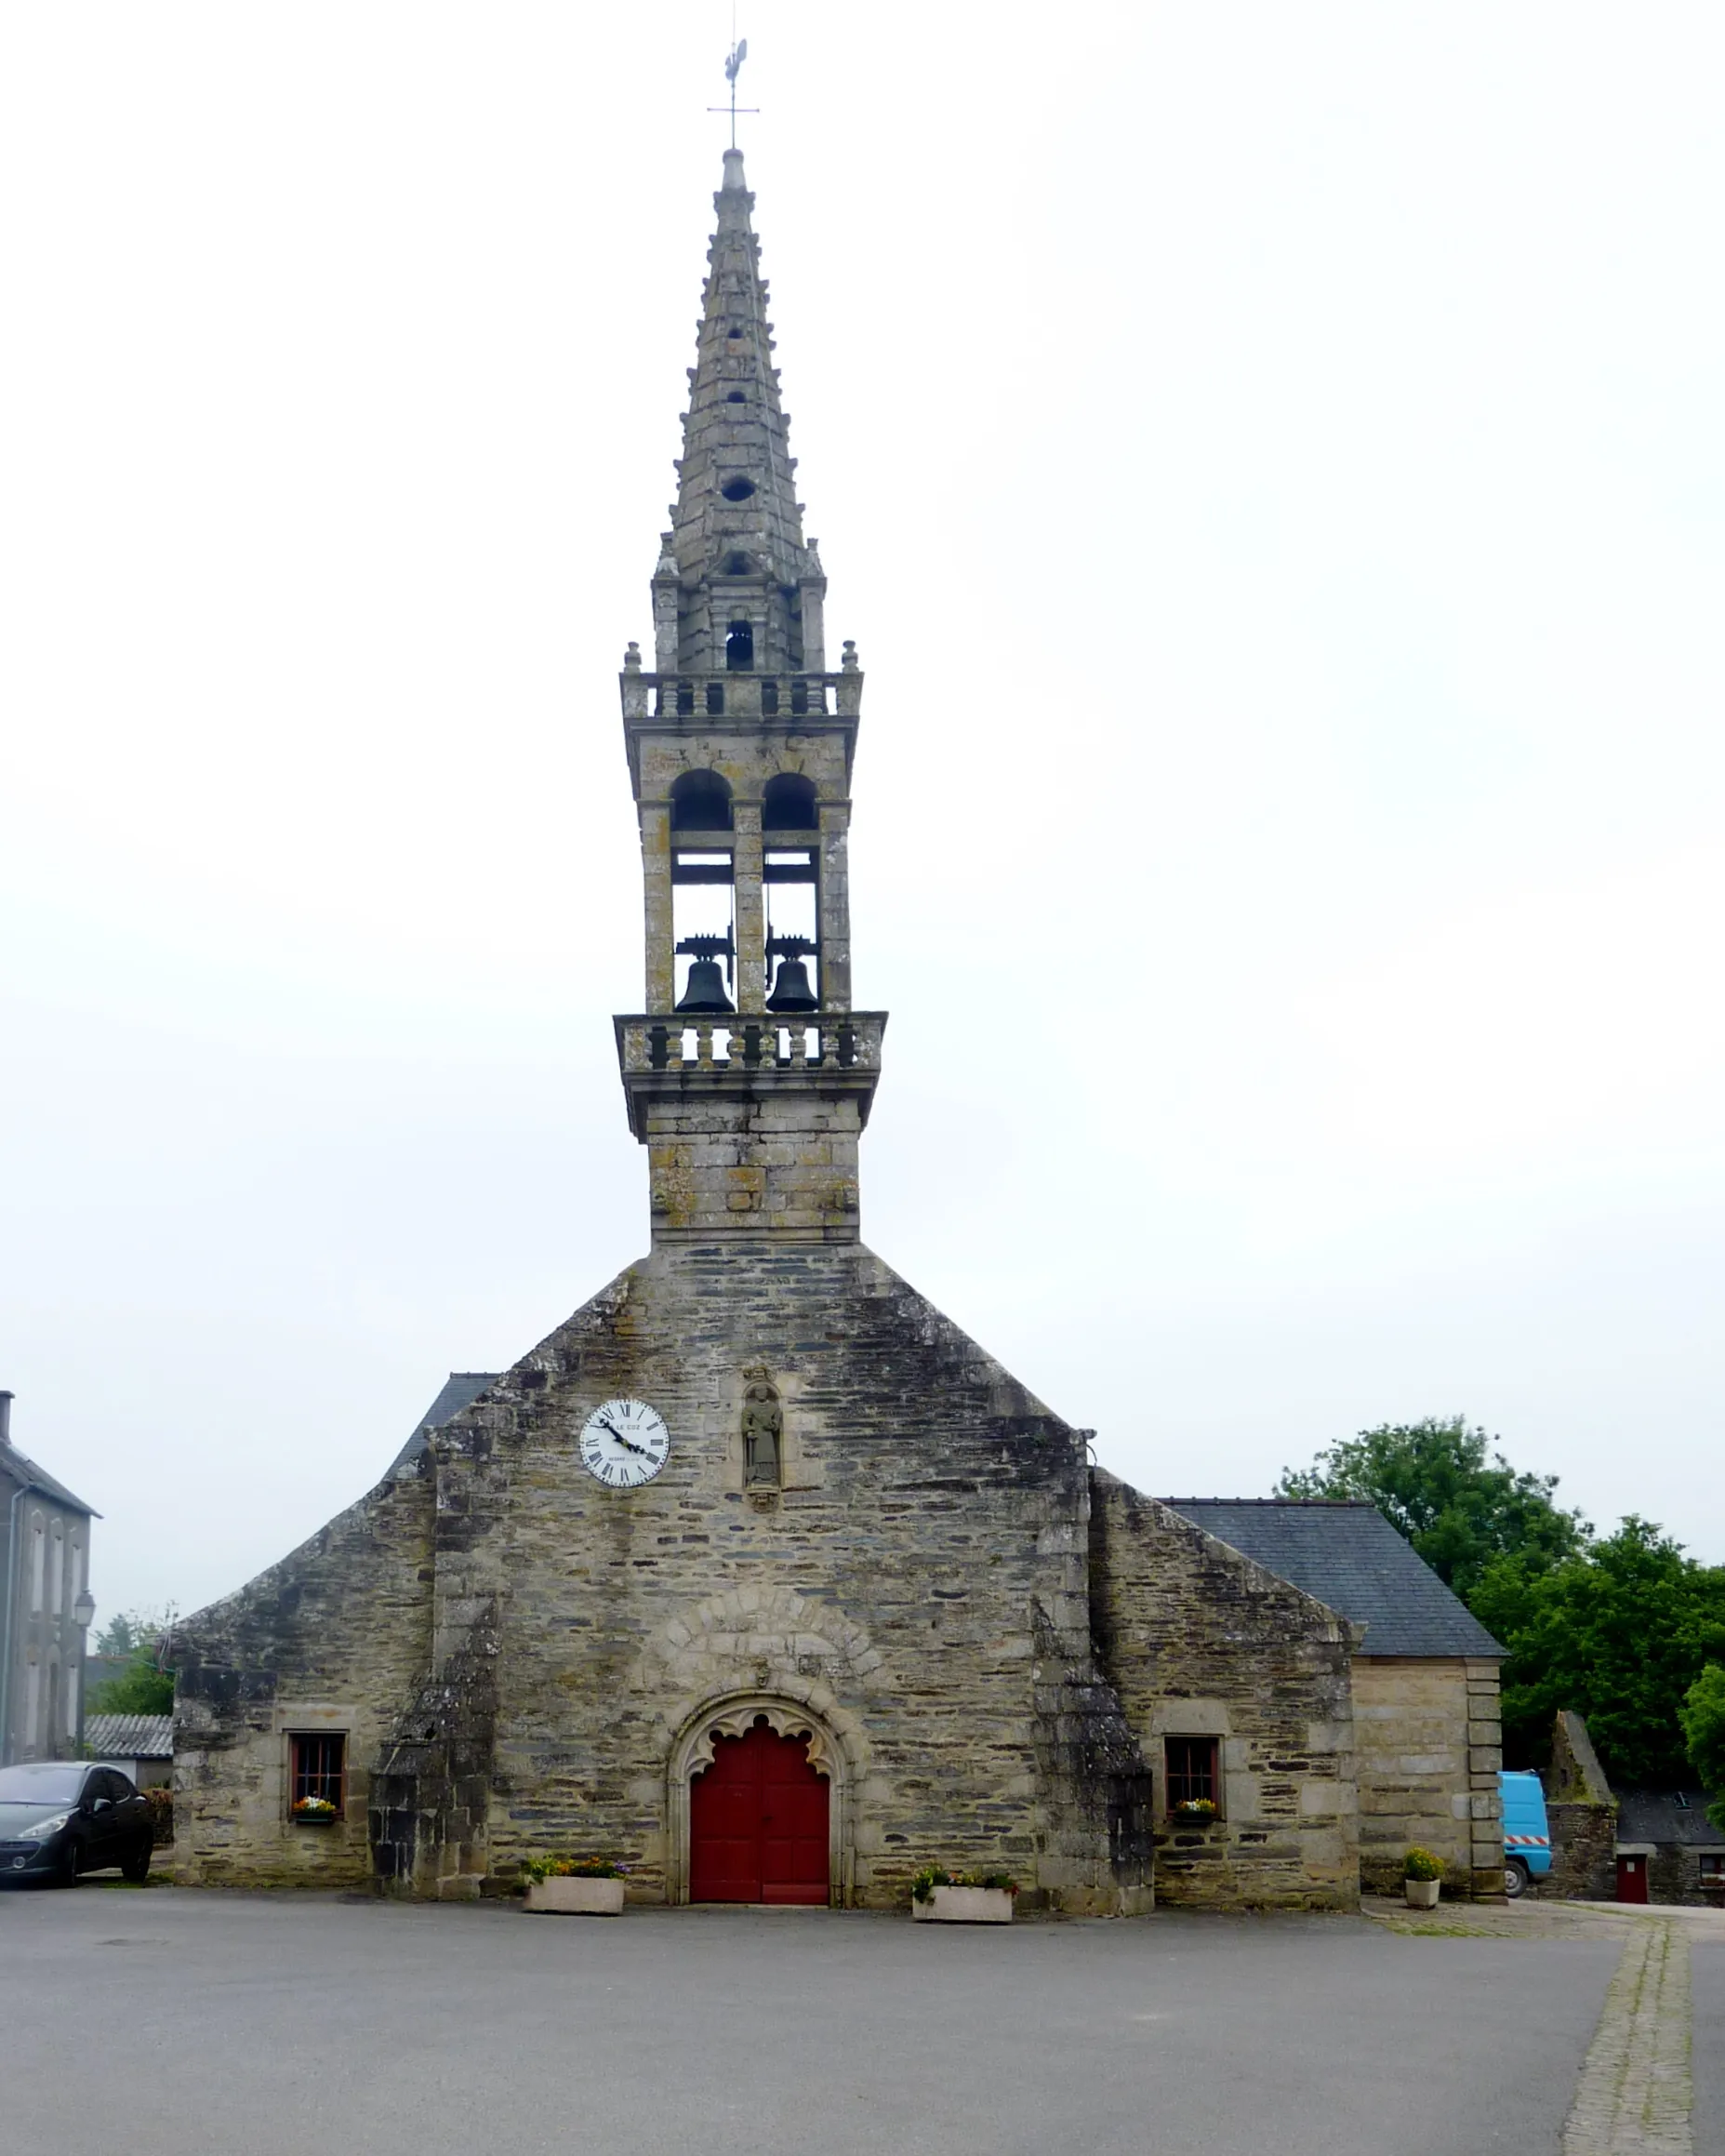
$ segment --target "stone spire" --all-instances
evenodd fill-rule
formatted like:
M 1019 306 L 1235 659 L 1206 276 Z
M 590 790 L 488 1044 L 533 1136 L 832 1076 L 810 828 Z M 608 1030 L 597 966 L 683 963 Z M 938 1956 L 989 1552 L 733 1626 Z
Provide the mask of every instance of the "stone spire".
M 750 223 L 754 199 L 745 184 L 742 152 L 725 151 L 723 185 L 714 197 L 718 225 L 711 244 L 679 472 L 679 492 L 654 579 L 657 672 L 698 672 L 723 666 L 725 623 L 741 614 L 763 626 L 765 646 L 753 661 L 766 670 L 822 671 L 822 606 L 826 583 L 816 551 L 804 542 L 779 391 L 756 237 Z
M 740 152 L 726 152 L 680 470 L 680 494 L 652 580 L 656 666 L 630 645 L 620 680 L 623 725 L 641 833 L 644 910 L 644 1008 L 615 1021 L 631 1132 L 648 1148 L 654 1240 L 715 1241 L 769 1233 L 778 1239 L 855 1243 L 858 1233 L 857 1147 L 878 1082 L 885 1013 L 853 1008 L 847 861 L 851 778 L 864 680 L 853 645 L 829 673 L 821 649 L 825 578 L 801 526 Z

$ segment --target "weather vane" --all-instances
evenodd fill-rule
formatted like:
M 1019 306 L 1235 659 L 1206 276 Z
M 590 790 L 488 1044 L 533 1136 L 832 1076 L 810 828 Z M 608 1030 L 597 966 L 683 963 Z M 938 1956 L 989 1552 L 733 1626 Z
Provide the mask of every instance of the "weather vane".
M 736 123 L 739 111 L 746 114 L 758 113 L 760 108 L 739 108 L 736 102 L 737 77 L 748 52 L 747 39 L 736 39 L 734 16 L 733 30 L 733 46 L 724 64 L 724 71 L 729 88 L 729 102 L 727 107 L 708 108 L 710 112 L 723 113 L 728 111 L 731 123 L 731 148 L 736 148 Z

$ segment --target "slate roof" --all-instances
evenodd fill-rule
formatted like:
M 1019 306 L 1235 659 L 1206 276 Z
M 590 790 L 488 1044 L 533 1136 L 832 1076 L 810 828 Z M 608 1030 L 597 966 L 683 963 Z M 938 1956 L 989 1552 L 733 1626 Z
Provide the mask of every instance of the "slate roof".
M 95 1519 L 102 1516 L 61 1484 L 8 1443 L 0 1443 L 0 1471 L 8 1474 L 15 1482 L 37 1491 L 72 1510 Z
M 115 1760 L 144 1758 L 158 1759 L 173 1757 L 172 1717 L 166 1715 L 139 1715 L 96 1714 L 86 1717 L 84 1740 L 86 1750 L 95 1758 Z
M 391 1465 L 391 1475 L 415 1459 L 424 1449 L 428 1431 L 442 1426 L 472 1404 L 497 1379 L 498 1373 L 470 1372 L 452 1372 L 409 1438 Z
M 1190 1522 L 1367 1630 L 1361 1650 L 1365 1655 L 1396 1657 L 1503 1657 L 1505 1651 L 1373 1504 L 1354 1501 L 1168 1498 L 1161 1501 Z
M 1649 1843 L 1701 1846 L 1716 1850 L 1725 1848 L 1725 1834 L 1707 1818 L 1705 1795 L 1697 1788 L 1680 1791 L 1635 1791 L 1620 1795 L 1616 1837 L 1619 1843 Z

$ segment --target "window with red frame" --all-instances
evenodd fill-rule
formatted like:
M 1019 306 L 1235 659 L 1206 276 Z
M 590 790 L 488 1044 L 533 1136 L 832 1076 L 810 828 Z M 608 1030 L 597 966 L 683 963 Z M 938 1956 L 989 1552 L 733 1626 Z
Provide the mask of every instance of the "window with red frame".
M 345 1734 L 297 1734 L 290 1737 L 290 1810 L 308 1798 L 332 1805 L 338 1817 L 343 1812 L 345 1798 Z
M 1170 1811 L 1179 1803 L 1203 1800 L 1219 1806 L 1218 1739 L 1211 1737 L 1170 1737 L 1165 1739 L 1166 1806 Z

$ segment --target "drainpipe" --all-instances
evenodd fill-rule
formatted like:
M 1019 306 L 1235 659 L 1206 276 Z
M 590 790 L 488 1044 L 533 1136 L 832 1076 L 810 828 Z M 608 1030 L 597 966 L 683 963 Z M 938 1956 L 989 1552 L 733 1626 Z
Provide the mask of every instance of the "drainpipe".
M 8 1528 L 7 1590 L 3 1636 L 0 1640 L 0 1764 L 11 1763 L 10 1696 L 15 1612 L 18 1599 L 18 1524 L 20 1505 L 31 1485 L 20 1471 L 19 1485 L 11 1500 Z M 13 1392 L 0 1389 L 0 1450 L 10 1451 L 9 1421 Z

